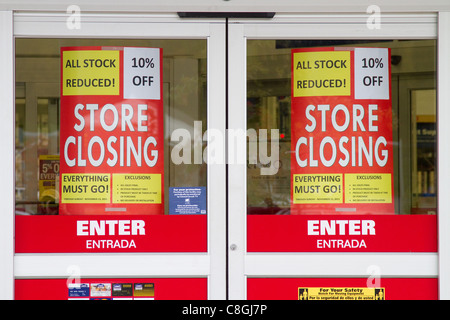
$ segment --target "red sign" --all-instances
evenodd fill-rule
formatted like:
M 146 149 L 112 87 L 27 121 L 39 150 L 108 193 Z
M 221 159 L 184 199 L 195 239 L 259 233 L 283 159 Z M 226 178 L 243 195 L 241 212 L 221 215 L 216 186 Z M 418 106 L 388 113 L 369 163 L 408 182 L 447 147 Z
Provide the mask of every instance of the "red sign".
M 60 198 L 59 213 L 63 215 L 127 215 L 134 214 L 147 215 L 164 214 L 164 182 L 162 74 L 162 48 L 71 47 L 61 49 L 61 86 L 60 175 Z
M 167 216 L 157 215 L 153 216 L 145 215 L 139 215 L 123 217 L 119 215 L 113 216 L 48 216 L 16 216 L 16 231 L 15 253 L 67 253 L 122 252 L 207 252 L 207 215 L 191 215 L 187 216 L 179 215 Z
M 390 50 L 385 48 L 357 48 L 353 49 L 335 48 L 322 48 L 318 49 L 292 49 L 292 82 L 291 147 L 293 151 L 291 162 L 291 214 L 394 214 L 392 126 L 390 75 Z
M 437 215 L 292 215 L 247 215 L 248 234 L 247 247 L 248 252 L 437 252 Z

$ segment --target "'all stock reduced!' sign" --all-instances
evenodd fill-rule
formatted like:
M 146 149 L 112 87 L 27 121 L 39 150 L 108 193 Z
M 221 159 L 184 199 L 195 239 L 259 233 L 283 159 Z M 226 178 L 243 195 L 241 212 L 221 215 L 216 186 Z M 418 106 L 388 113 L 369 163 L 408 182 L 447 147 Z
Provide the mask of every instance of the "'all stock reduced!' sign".
M 372 214 L 385 214 L 394 213 L 391 91 L 390 84 L 390 51 L 386 48 L 320 48 L 316 49 L 292 49 L 292 138 L 291 181 L 291 214 L 328 214 L 341 213 Z
M 60 174 L 60 214 L 163 214 L 163 143 L 162 60 L 162 50 L 158 48 L 112 47 L 61 47 L 61 123 L 60 146 L 61 161 Z

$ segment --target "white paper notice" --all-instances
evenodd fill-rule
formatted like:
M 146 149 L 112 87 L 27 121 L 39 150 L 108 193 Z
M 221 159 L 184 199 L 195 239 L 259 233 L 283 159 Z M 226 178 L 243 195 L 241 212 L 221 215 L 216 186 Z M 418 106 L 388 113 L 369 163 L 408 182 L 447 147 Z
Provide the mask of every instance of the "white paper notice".
M 389 70 L 390 60 L 388 48 L 355 48 L 354 58 L 355 56 L 355 99 L 375 99 L 390 100 L 390 81 Z
M 124 99 L 143 99 L 160 100 L 160 95 L 161 78 L 160 75 L 160 48 L 142 48 L 124 47 Z

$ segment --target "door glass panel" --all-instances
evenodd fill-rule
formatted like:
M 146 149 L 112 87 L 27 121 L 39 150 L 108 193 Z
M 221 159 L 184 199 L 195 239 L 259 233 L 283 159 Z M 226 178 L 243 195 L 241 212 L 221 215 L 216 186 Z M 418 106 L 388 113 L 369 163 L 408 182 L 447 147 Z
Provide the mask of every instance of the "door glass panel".
M 247 188 L 248 252 L 283 252 L 384 251 L 436 251 L 437 175 L 436 150 L 436 40 L 339 41 L 247 40 L 247 128 L 248 140 Z M 420 230 L 420 241 L 416 233 Z M 390 162 L 393 169 L 387 169 Z
M 437 207 L 436 197 L 437 190 L 436 167 L 437 169 L 436 154 L 436 89 L 411 89 L 412 131 L 412 154 L 417 156 L 412 157 L 412 198 L 411 209 L 413 213 L 434 214 Z
M 109 39 L 16 39 L 16 252 L 167 252 L 206 251 L 206 216 L 207 168 L 205 162 L 194 162 L 194 135 L 202 135 L 207 128 L 206 81 L 206 40 L 131 40 Z M 149 75 L 149 70 L 158 68 L 158 60 L 145 56 L 125 56 L 129 54 L 138 54 L 143 47 L 161 49 L 161 68 L 155 71 L 160 77 L 161 97 L 147 95 L 157 78 Z M 145 161 L 151 168 L 153 159 L 161 168 L 155 176 L 150 169 L 137 172 L 125 168 L 132 162 L 137 168 Z M 109 170 L 94 171 L 100 159 L 112 161 Z M 134 85 L 134 91 L 126 96 L 124 79 L 128 76 Z M 101 88 L 114 87 L 114 79 L 121 83 L 116 92 L 101 93 Z M 79 170 L 76 174 L 66 174 L 72 160 Z M 150 137 L 155 127 L 163 133 L 154 140 Z M 110 70 L 117 73 L 117 78 L 107 78 Z M 145 88 L 140 97 L 135 95 L 139 87 Z M 124 130 L 120 135 L 111 128 L 115 126 Z M 158 208 L 146 205 L 153 202 L 161 204 Z M 159 98 L 162 107 L 152 107 Z M 111 53 L 117 58 L 101 58 Z M 63 209 L 63 206 L 73 205 L 73 210 Z M 99 182 L 100 174 L 104 174 L 106 180 Z M 159 148 L 159 163 L 154 151 Z M 95 74 L 88 80 L 87 71 Z M 138 132 L 149 133 L 137 138 Z M 136 71 L 131 77 L 126 70 Z M 129 63 L 128 68 L 119 58 Z M 86 90 L 92 84 L 93 92 Z M 101 209 L 97 201 L 104 202 Z M 60 168 L 67 170 L 60 174 Z M 80 143 L 84 139 L 91 142 Z

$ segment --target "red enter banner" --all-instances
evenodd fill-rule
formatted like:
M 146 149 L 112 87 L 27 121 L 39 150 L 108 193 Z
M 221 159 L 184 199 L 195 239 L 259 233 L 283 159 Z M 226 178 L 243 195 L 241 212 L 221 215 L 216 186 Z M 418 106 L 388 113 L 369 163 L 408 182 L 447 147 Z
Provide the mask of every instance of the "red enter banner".
M 247 218 L 248 233 L 247 248 L 248 252 L 437 252 L 437 219 L 436 215 L 301 215 L 292 216 L 250 215 Z
M 207 215 L 171 216 L 152 216 L 146 215 L 126 216 L 112 215 L 105 216 L 16 216 L 16 240 L 15 247 L 16 253 L 75 253 L 82 252 L 86 253 L 93 252 L 207 252 Z

